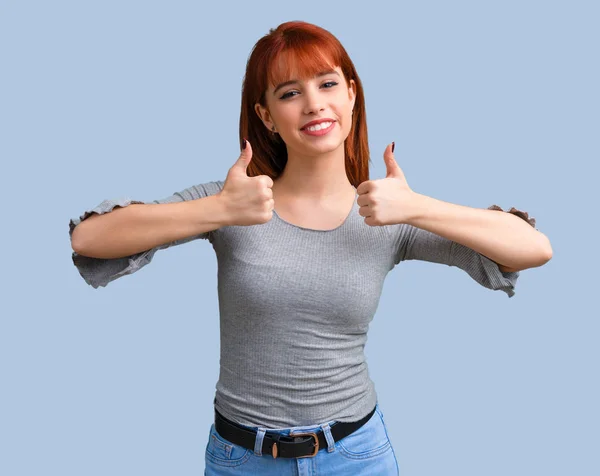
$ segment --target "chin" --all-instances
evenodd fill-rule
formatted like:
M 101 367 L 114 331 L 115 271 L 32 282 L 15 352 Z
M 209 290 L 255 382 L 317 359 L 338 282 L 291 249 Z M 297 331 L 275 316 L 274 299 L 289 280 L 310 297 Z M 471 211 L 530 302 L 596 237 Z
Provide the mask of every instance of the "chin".
M 322 149 L 333 150 L 340 146 L 344 144 L 345 140 L 340 134 L 331 134 L 326 136 L 318 137 L 307 137 L 301 132 L 303 136 L 301 141 L 303 145 L 308 145 L 308 147 L 315 149 Z
M 323 153 L 330 152 L 344 146 L 344 141 L 340 142 L 338 138 L 334 139 L 327 141 L 323 141 L 317 144 L 308 144 L 310 145 L 303 144 L 304 146 L 313 150 L 317 150 Z

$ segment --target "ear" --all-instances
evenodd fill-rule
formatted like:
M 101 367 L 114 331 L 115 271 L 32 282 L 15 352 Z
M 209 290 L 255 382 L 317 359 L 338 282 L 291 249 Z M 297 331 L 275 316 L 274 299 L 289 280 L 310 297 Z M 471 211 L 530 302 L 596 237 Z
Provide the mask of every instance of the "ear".
M 356 88 L 356 83 L 354 80 L 350 80 L 349 93 L 349 99 L 351 100 L 352 104 L 352 109 L 354 109 L 354 106 L 356 98 L 356 92 L 357 86 Z
M 260 103 L 256 103 L 255 106 L 255 111 L 265 126 L 270 131 L 273 125 L 273 124 L 270 117 L 270 114 L 267 108 L 263 107 Z

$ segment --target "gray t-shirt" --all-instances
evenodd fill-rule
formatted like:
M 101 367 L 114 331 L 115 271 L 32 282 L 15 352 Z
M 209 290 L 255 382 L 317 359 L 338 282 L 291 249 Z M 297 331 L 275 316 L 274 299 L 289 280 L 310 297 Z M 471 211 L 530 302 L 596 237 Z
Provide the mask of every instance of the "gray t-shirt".
M 495 262 L 467 247 L 422 229 L 406 224 L 376 227 L 365 224 L 355 201 L 352 211 L 339 227 L 326 231 L 304 228 L 286 222 L 274 212 L 271 220 L 264 224 L 249 226 L 229 226 L 157 247 L 128 257 L 113 259 L 99 259 L 73 254 L 73 262 L 87 283 L 97 288 L 125 275 L 134 273 L 151 261 L 156 251 L 197 239 L 207 239 L 212 245 L 217 257 L 221 348 L 219 377 L 216 387 L 215 408 L 227 418 L 245 425 L 277 428 L 312 425 L 331 420 L 354 421 L 364 417 L 375 405 L 377 398 L 373 382 L 370 378 L 364 352 L 369 325 L 377 309 L 385 277 L 402 260 L 423 260 L 461 268 L 483 287 L 503 291 L 512 298 L 519 273 L 502 273 Z M 70 220 L 70 236 L 76 225 L 93 213 L 108 213 L 116 206 L 123 207 L 133 203 L 168 203 L 197 199 L 218 193 L 223 188 L 224 181 L 214 181 L 194 186 L 161 200 L 146 202 L 127 199 L 107 200 L 78 218 Z

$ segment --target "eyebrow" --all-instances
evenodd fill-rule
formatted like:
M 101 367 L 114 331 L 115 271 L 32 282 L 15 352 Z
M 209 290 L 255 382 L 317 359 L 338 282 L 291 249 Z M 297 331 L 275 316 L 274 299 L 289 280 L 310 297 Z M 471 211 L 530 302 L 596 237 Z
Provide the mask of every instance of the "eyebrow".
M 276 94 L 278 90 L 288 85 L 297 83 L 299 81 L 297 80 L 290 80 L 280 84 L 274 89 L 273 94 Z M 339 77 L 340 76 L 338 72 L 334 70 L 326 70 L 328 71 L 323 71 L 318 73 L 315 77 L 319 77 L 324 76 L 330 74 L 335 74 Z

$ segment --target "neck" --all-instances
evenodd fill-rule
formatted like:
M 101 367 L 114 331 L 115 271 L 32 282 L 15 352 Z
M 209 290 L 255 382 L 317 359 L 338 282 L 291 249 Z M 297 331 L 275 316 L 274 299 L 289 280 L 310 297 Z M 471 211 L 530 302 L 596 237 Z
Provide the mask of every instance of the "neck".
M 281 175 L 274 180 L 273 190 L 277 189 L 279 193 L 299 199 L 305 199 L 311 201 L 318 201 L 349 194 L 355 195 L 356 190 L 349 180 L 346 174 L 344 144 L 342 143 L 337 149 L 325 153 L 312 156 L 296 153 L 288 148 L 288 159 L 284 170 Z

